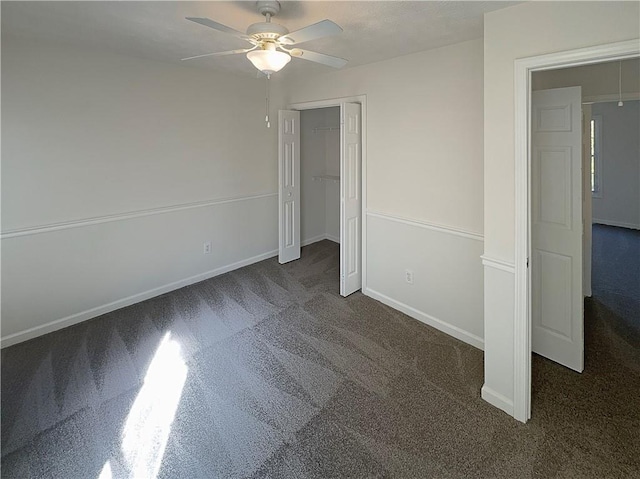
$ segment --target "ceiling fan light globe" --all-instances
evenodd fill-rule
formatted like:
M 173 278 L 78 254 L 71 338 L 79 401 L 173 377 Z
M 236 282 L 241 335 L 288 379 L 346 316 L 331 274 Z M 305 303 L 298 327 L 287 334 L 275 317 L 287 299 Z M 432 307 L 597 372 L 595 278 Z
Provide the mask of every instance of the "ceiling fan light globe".
M 284 52 L 272 50 L 254 50 L 247 53 L 247 57 L 256 68 L 264 73 L 269 75 L 276 72 L 280 71 L 291 59 L 290 55 Z

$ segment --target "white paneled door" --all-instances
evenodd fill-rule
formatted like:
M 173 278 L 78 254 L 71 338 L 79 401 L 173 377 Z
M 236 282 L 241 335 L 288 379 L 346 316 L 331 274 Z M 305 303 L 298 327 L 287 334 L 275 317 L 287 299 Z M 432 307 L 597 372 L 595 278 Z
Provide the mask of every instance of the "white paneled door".
M 362 284 L 362 187 L 361 173 L 362 169 L 361 150 L 362 145 L 361 124 L 361 105 L 354 103 L 342 103 L 341 108 L 341 172 L 340 245 L 340 292 L 341 296 L 347 296 L 360 289 Z
M 532 92 L 531 223 L 532 348 L 534 352 L 579 372 L 583 370 L 583 307 L 582 248 L 583 224 L 582 212 L 581 87 L 572 87 Z
M 279 133 L 279 154 L 278 158 L 279 172 L 279 262 L 283 264 L 300 258 L 300 129 L 300 115 L 299 111 L 280 110 L 278 115 Z

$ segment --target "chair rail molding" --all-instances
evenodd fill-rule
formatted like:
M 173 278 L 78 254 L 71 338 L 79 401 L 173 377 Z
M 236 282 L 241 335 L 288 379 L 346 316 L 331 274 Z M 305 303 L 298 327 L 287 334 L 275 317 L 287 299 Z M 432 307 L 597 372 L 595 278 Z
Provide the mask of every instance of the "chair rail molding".
M 392 221 L 404 224 L 411 226 L 423 228 L 454 235 L 478 241 L 484 241 L 484 235 L 454 227 L 452 227 L 443 225 L 399 216 L 386 213 L 378 212 L 371 210 L 367 210 L 366 215 L 370 217 L 374 217 Z
M 160 214 L 164 214 L 199 208 L 214 206 L 229 203 L 273 197 L 277 197 L 277 192 L 270 192 L 259 194 L 225 198 L 172 205 L 155 208 L 134 211 L 110 215 L 106 215 L 50 224 L 21 228 L 10 230 L 0 233 L 0 239 L 6 239 L 24 236 L 47 233 L 67 229 L 83 227 L 110 222 L 126 220 Z
M 515 265 L 513 262 L 509 262 L 501 259 L 496 258 L 486 255 L 482 255 L 481 257 L 483 265 L 489 267 L 510 273 L 515 275 Z

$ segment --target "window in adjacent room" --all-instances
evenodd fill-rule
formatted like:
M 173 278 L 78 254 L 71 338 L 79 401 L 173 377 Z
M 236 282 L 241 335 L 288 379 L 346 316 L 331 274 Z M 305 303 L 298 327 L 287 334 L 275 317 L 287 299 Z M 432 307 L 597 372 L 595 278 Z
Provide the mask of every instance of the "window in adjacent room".
M 601 140 L 602 118 L 598 115 L 594 115 L 591 120 L 590 133 L 590 155 L 591 177 L 591 186 L 592 196 L 597 197 L 601 197 L 601 174 L 602 170 L 601 151 Z

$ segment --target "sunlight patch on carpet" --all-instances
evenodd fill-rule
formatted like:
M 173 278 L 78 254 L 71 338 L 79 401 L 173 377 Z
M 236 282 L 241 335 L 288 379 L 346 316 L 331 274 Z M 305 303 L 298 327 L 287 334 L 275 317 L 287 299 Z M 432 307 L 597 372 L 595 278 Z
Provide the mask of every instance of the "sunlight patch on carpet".
M 130 477 L 155 479 L 159 471 L 173 422 L 187 376 L 188 369 L 183 358 L 180 344 L 172 338 L 169 331 L 162 340 L 148 368 L 143 384 L 127 417 L 122 434 L 121 450 L 124 460 L 124 464 Z M 98 479 L 108 479 L 113 476 L 110 461 L 106 461 Z

